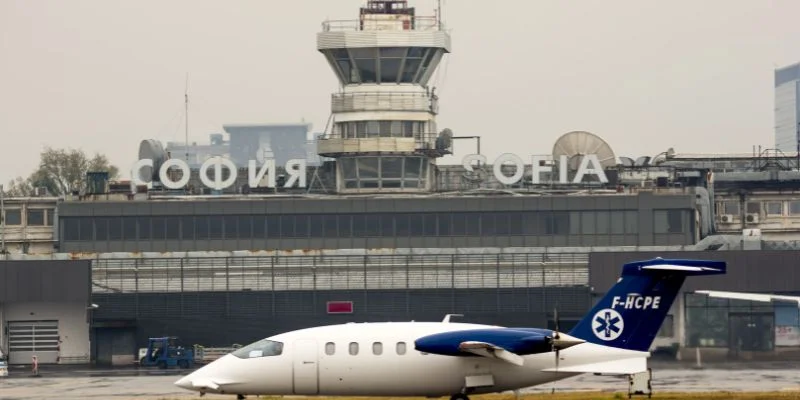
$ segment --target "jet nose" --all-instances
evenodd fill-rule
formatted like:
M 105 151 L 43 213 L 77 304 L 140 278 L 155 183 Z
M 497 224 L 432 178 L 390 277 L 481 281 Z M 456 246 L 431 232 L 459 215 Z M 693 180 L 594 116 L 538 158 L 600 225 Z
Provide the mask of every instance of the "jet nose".
M 185 376 L 173 383 L 177 386 L 183 389 L 191 390 L 195 389 L 193 387 L 191 376 L 192 374 Z

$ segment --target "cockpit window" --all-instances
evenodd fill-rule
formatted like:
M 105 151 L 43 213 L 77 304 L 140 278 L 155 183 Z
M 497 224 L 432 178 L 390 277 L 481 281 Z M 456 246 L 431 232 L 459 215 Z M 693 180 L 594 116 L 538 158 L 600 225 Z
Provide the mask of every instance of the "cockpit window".
M 237 357 L 245 359 L 272 356 L 277 356 L 282 354 L 283 347 L 283 343 L 267 339 L 262 340 L 243 347 L 233 352 L 232 354 Z

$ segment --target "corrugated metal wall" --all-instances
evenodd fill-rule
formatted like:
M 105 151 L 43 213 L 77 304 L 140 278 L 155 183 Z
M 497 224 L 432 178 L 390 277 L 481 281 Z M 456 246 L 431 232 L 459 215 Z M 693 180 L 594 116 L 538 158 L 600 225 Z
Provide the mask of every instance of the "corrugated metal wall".
M 88 302 L 90 294 L 90 286 L 91 260 L 36 260 L 10 261 L 0 260 L 0 303 L 29 302 Z

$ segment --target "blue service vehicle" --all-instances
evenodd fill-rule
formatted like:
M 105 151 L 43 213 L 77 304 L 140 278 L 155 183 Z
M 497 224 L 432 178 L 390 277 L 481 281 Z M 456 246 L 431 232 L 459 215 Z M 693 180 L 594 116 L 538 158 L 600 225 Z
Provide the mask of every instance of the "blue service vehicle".
M 145 354 L 139 361 L 139 365 L 145 367 L 156 366 L 163 370 L 172 367 L 178 367 L 182 369 L 188 369 L 194 365 L 194 353 L 193 349 L 181 347 L 176 345 L 177 337 L 160 337 L 158 338 L 149 338 L 147 350 Z

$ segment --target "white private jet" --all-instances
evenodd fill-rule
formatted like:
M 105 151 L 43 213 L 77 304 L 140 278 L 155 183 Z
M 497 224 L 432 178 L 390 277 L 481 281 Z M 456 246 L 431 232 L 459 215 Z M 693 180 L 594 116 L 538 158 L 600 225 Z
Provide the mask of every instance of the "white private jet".
M 690 275 L 724 274 L 727 266 L 723 261 L 656 259 L 625 264 L 616 284 L 568 334 L 554 330 L 535 328 L 518 328 L 450 322 L 448 316 L 441 322 L 351 323 L 302 329 L 269 337 L 241 348 L 176 381 L 176 386 L 201 393 L 234 394 L 241 399 L 246 395 L 393 396 L 451 397 L 452 400 L 468 400 L 468 395 L 516 390 L 587 373 L 623 375 L 646 371 L 648 350 L 685 278 Z

